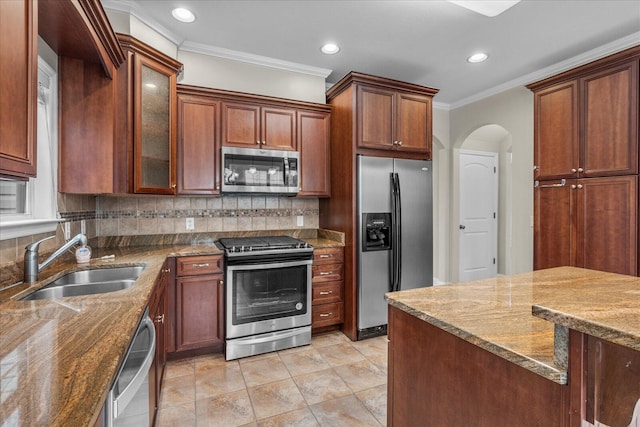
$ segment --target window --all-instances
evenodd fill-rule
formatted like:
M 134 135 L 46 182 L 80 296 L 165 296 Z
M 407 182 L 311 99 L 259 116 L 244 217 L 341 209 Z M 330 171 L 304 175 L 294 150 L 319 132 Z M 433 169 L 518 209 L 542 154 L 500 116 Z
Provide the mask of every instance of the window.
M 59 221 L 57 217 L 57 185 L 56 181 L 57 159 L 57 78 L 55 70 L 39 57 L 38 62 L 38 95 L 37 118 L 37 178 L 31 178 L 27 181 L 20 180 L 4 177 L 0 179 L 0 240 L 54 231 Z

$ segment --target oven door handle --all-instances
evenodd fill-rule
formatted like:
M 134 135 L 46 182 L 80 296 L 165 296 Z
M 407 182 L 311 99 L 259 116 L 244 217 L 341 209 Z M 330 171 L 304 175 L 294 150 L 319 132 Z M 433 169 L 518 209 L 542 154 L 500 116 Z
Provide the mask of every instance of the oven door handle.
M 242 338 L 234 339 L 234 345 L 240 346 L 241 345 L 252 345 L 265 342 L 269 342 L 273 341 L 275 337 L 280 338 L 287 338 L 299 335 L 301 330 L 297 329 L 291 329 L 291 330 L 271 332 L 266 334 L 266 336 L 252 337 L 246 337 Z

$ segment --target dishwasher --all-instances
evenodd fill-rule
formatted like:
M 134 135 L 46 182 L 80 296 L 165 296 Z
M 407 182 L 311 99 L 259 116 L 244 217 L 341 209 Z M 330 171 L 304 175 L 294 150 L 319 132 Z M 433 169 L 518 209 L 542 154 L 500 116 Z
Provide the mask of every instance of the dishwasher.
M 156 338 L 154 325 L 148 314 L 148 307 L 144 313 L 111 388 L 106 399 L 104 410 L 104 426 L 109 427 L 149 426 L 150 422 L 149 393 L 149 371 L 155 358 Z

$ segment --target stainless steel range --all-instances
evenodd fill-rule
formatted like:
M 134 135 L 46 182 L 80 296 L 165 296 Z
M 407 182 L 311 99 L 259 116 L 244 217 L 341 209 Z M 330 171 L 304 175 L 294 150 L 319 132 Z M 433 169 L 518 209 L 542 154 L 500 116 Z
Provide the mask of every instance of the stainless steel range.
M 225 272 L 226 314 L 226 342 L 225 359 L 229 360 L 309 344 L 311 340 L 311 268 L 313 253 L 313 247 L 301 240 L 287 236 L 269 236 L 263 237 L 223 238 L 217 241 L 218 246 L 225 251 L 226 268 Z

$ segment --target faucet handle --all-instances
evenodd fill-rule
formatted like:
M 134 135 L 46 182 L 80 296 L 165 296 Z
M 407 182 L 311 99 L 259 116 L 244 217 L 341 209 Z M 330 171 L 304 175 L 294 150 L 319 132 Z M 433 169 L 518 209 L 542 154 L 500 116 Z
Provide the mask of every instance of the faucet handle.
M 37 251 L 38 249 L 39 244 L 47 240 L 48 240 L 52 239 L 56 237 L 55 233 L 54 235 L 47 237 L 35 242 L 30 244 L 25 247 L 25 250 L 30 251 Z

